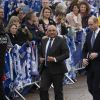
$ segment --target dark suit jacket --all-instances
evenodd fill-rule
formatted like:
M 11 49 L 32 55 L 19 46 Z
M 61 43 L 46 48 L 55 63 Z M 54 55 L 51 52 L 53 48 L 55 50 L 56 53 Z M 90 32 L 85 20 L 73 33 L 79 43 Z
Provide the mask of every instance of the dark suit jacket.
M 43 64 L 42 68 L 43 66 L 43 70 L 47 70 L 49 73 L 54 74 L 64 73 L 67 72 L 67 68 L 65 62 L 63 61 L 69 57 L 69 51 L 66 43 L 64 38 L 57 36 L 56 36 L 52 46 L 52 50 L 51 48 L 49 55 L 50 54 L 49 56 L 55 57 L 57 61 L 58 62 L 48 62 L 48 66 L 46 68 L 44 64 Z M 47 42 L 49 38 L 45 38 L 47 39 L 43 39 L 42 41 L 41 54 L 40 52 L 41 56 L 41 57 L 45 58 L 45 51 Z
M 68 27 L 67 29 L 64 25 L 61 25 L 61 35 L 67 35 L 68 31 Z
M 48 25 L 45 24 L 42 18 L 41 20 L 40 18 L 39 23 L 40 24 L 42 24 L 42 26 L 45 32 L 47 31 L 47 26 L 50 25 L 56 25 L 53 19 L 48 19 L 49 21 Z
M 98 53 L 98 57 L 97 58 L 93 60 L 89 60 L 89 66 L 88 64 L 87 69 L 89 69 L 94 68 L 92 69 L 100 71 L 100 30 L 95 40 L 93 47 L 91 45 L 91 41 L 92 33 L 90 32 L 87 34 L 85 43 L 83 49 L 83 58 L 87 58 L 87 54 L 91 54 L 89 53 L 94 52 Z

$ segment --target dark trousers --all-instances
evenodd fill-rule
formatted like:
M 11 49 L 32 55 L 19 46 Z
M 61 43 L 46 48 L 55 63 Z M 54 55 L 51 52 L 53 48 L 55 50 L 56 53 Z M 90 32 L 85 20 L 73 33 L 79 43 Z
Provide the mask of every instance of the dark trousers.
M 55 96 L 55 100 L 63 100 L 63 80 L 64 74 L 57 74 L 53 75 L 45 71 L 44 70 L 41 76 L 40 90 L 40 100 L 49 100 L 49 96 L 48 91 L 51 85 L 51 83 L 53 83 Z
M 87 79 L 88 89 L 91 94 L 92 94 L 93 98 L 93 100 L 100 100 L 100 70 L 96 70 L 95 72 L 94 68 L 92 71 L 92 69 L 88 71 L 87 72 Z
M 3 84 L 1 80 L 0 81 L 0 100 L 6 100 L 3 88 Z

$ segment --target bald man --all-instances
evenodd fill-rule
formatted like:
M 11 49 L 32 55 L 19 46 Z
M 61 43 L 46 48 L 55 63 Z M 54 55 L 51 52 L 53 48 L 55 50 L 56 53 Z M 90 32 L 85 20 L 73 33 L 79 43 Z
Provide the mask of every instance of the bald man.
M 95 16 L 91 16 L 93 17 L 90 17 L 88 21 L 88 25 L 91 31 L 88 33 L 87 34 L 85 43 L 83 49 L 83 65 L 86 66 L 87 72 L 87 79 L 88 89 L 91 94 L 92 94 L 93 98 L 93 100 L 100 100 L 100 28 L 98 26 L 98 20 Z
M 47 35 L 48 37 L 43 39 L 42 41 L 40 57 L 40 61 L 43 66 L 42 67 L 41 77 L 40 88 L 40 100 L 49 100 L 49 96 L 48 92 L 49 88 L 53 82 L 55 96 L 55 100 L 63 100 L 63 81 L 64 73 L 66 73 L 67 72 L 66 65 L 64 61 L 66 59 L 69 57 L 69 51 L 66 43 L 64 38 L 57 36 L 57 30 L 55 26 L 53 25 L 49 25 L 47 31 Z

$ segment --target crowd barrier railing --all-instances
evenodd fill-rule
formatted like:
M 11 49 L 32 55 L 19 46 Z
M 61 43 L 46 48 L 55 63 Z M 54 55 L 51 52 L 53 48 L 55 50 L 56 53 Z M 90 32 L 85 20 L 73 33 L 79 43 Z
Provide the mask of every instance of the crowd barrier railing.
M 37 46 L 34 41 L 33 41 L 28 44 L 26 43 L 21 46 L 20 46 L 16 44 L 13 48 L 8 51 L 5 56 L 5 72 L 6 80 L 4 81 L 4 85 L 6 96 L 7 99 L 9 100 L 9 96 L 13 95 L 12 94 L 16 94 L 22 98 L 24 100 L 26 100 L 24 96 L 21 94 L 20 90 L 21 90 L 26 87 L 34 84 L 35 85 L 36 85 L 38 89 L 40 87 L 38 83 L 40 78 L 39 76 L 38 67 L 38 51 Z M 7 92 L 8 91 L 10 92 Z M 11 95 L 10 93 L 11 92 Z

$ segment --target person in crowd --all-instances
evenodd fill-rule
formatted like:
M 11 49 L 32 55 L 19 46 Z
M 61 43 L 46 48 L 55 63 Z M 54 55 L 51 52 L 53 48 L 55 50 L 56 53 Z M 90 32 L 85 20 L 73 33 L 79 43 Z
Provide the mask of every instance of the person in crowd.
M 33 37 L 32 34 L 26 25 L 22 24 L 18 30 L 16 36 L 17 34 L 18 41 L 18 45 L 22 46 L 23 44 L 27 42 L 28 44 L 30 40 L 31 42 Z
M 54 0 L 52 6 L 54 10 L 59 3 L 63 5 L 63 7 L 68 6 L 66 4 L 67 0 L 66 2 L 63 0 Z M 54 12 L 54 14 L 55 14 L 55 13 Z
M 3 20 L 4 16 L 4 12 L 3 8 L 0 7 L 0 99 L 2 100 L 6 100 L 3 87 L 3 78 L 4 74 L 5 60 L 5 56 L 6 50 L 10 48 L 11 46 L 12 48 L 12 45 L 9 37 L 6 33 L 4 29 L 4 25 Z
M 80 13 L 82 20 L 82 27 L 84 28 L 88 27 L 88 20 L 91 15 L 90 14 L 90 7 L 88 3 L 84 1 L 83 1 L 79 3 L 79 7 Z
M 40 35 L 37 37 L 41 39 L 38 40 L 41 41 L 42 37 L 45 35 L 43 27 L 42 27 L 40 23 L 39 25 L 39 17 L 35 16 L 35 18 L 33 22 L 34 28 L 36 29 L 34 29 L 36 33 L 34 34 Z
M 28 12 L 25 19 L 25 22 L 21 25 L 21 28 L 19 29 L 18 35 L 20 37 L 20 40 L 22 45 L 24 42 L 26 42 L 28 39 L 30 41 L 34 40 L 38 44 L 41 41 L 42 35 L 45 34 L 39 30 L 37 26 L 34 24 L 34 21 L 37 21 L 35 20 L 36 19 L 36 14 L 34 12 L 29 12 L 29 13 Z M 23 31 L 23 29 L 25 30 Z M 22 33 L 21 35 L 20 33 Z M 25 32 L 23 33 L 23 32 Z M 24 35 L 24 36 L 23 36 Z
M 20 24 L 24 24 L 26 15 L 28 12 L 26 12 L 23 10 L 19 10 L 19 12 L 17 16 L 19 17 L 20 23 Z
M 75 42 L 77 42 L 77 43 L 82 41 L 82 31 L 81 33 L 82 27 L 82 21 L 81 16 L 79 12 L 79 6 L 76 2 L 75 4 L 73 4 L 71 11 L 71 12 L 66 15 L 66 20 L 67 20 L 69 24 L 76 33 Z
M 8 28 L 8 30 L 7 34 L 9 35 L 12 45 L 18 44 L 18 40 L 17 33 L 18 28 L 17 28 L 16 24 L 10 24 Z
M 0 5 L 0 24 L 1 22 L 3 26 L 5 26 L 4 17 L 4 10 Z
M 79 5 L 76 3 L 74 3 L 71 7 L 71 12 L 66 15 L 66 19 L 71 27 L 71 28 L 73 31 L 72 30 L 73 36 L 73 40 L 75 45 L 74 46 L 75 50 L 73 51 L 72 49 L 73 53 L 72 51 L 73 65 L 72 63 L 73 66 L 72 67 L 76 68 L 76 69 L 80 67 L 80 63 L 82 58 L 82 54 L 83 40 L 83 34 L 82 25 L 82 21 L 81 16 L 79 12 Z
M 76 3 L 74 4 L 73 5 L 70 13 L 67 14 L 66 19 L 73 29 L 77 30 L 81 30 L 82 28 L 82 21 L 81 16 L 79 12 L 79 5 Z
M 62 3 L 60 3 L 56 6 L 55 11 L 54 21 L 55 21 L 58 33 L 58 35 L 66 35 L 68 32 L 67 28 L 69 27 L 68 23 L 66 21 L 66 7 L 63 7 Z
M 91 16 L 88 21 L 88 24 L 91 31 L 89 32 L 88 33 L 86 37 L 86 39 L 83 49 L 83 65 L 86 66 L 87 74 L 87 79 L 88 89 L 92 96 L 93 96 L 93 100 L 100 100 L 100 45 L 99 47 L 100 43 L 100 29 L 98 25 L 98 20 L 95 16 Z
M 9 19 L 13 16 L 17 16 L 18 15 L 20 10 L 21 10 L 26 6 L 25 3 L 20 3 L 18 7 L 16 7 L 14 11 L 9 14 L 8 19 Z
M 34 32 L 33 32 L 36 36 L 35 40 L 38 47 L 38 50 L 41 44 L 42 37 L 45 36 L 44 30 L 42 26 L 41 25 L 40 23 L 39 25 L 39 18 L 40 17 L 36 16 L 36 13 L 33 21 L 33 24 Z
M 16 37 L 17 35 L 16 40 L 18 37 L 18 42 L 16 42 L 20 45 L 21 45 L 27 41 L 28 40 L 32 40 L 32 35 L 30 31 L 28 30 L 27 25 L 25 28 L 25 23 L 24 25 L 25 21 L 22 23 L 21 24 L 18 16 L 12 16 L 10 19 L 8 24 L 6 28 L 6 30 L 9 34 L 9 26 L 10 28 L 11 24 L 15 24 L 17 26 L 17 30 Z
M 50 0 L 42 0 L 42 7 L 46 7 L 50 6 L 49 1 Z
M 8 29 L 9 25 L 14 24 L 17 26 L 18 29 L 20 26 L 20 21 L 18 17 L 16 16 L 12 16 L 9 21 L 6 28 L 6 31 L 8 31 Z
M 38 18 L 39 17 L 43 8 L 46 7 L 50 7 L 51 9 L 51 6 L 49 0 L 41 0 L 41 8 L 40 12 L 37 13 Z
M 66 4 L 68 8 L 67 9 L 67 13 L 70 13 L 72 10 L 72 8 L 74 4 L 78 4 L 78 1 L 80 0 L 69 0 L 65 3 L 69 3 L 67 4 Z
M 66 59 L 69 57 L 69 50 L 67 46 L 64 38 L 57 36 L 57 30 L 55 26 L 53 25 L 49 25 L 47 29 L 47 32 L 48 38 L 43 39 L 42 42 L 41 49 L 39 53 L 40 57 L 40 61 L 42 65 L 40 69 L 41 69 L 41 74 L 40 91 L 40 100 L 49 100 L 49 96 L 48 91 L 52 83 L 53 83 L 55 96 L 55 100 L 63 100 L 63 83 L 64 73 L 68 72 L 67 71 L 66 65 L 64 61 Z
M 28 5 L 26 5 L 23 3 L 21 4 L 17 7 L 16 8 L 14 11 L 15 12 L 10 13 L 12 14 L 8 16 L 10 17 L 8 19 L 9 19 L 13 16 L 18 16 L 22 24 L 25 20 L 24 19 L 26 14 L 29 12 L 32 12 L 32 9 L 28 7 L 30 6 Z M 9 21 L 10 20 L 8 20 L 8 21 Z
M 54 23 L 53 19 L 51 19 L 52 15 L 52 9 L 49 7 L 44 7 L 41 12 L 40 16 L 39 25 L 40 23 L 43 28 L 45 33 L 46 32 L 48 25 L 53 25 L 51 24 L 55 25 L 55 21 Z

